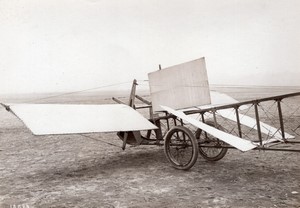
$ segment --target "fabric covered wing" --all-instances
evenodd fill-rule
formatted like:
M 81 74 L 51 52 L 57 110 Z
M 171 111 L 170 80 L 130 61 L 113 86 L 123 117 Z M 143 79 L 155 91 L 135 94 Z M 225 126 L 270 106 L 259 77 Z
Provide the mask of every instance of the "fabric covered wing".
M 64 134 L 88 133 L 97 132 L 106 132 L 129 131 L 154 129 L 158 128 L 139 113 L 137 111 L 126 105 L 120 104 L 96 105 L 75 105 L 53 104 L 16 104 L 14 105 L 10 105 L 10 109 L 16 116 L 20 118 L 31 131 L 35 135 Z
M 203 110 L 215 107 L 217 107 L 229 104 L 234 104 L 239 102 L 239 101 L 224 93 L 222 93 L 215 91 L 210 91 L 211 103 L 211 104 L 196 106 L 188 108 L 182 109 L 180 110 L 183 111 L 196 110 L 200 109 Z M 249 108 L 249 106 L 247 105 L 243 105 L 239 107 L 240 110 L 244 110 Z
M 247 151 L 253 149 L 257 147 L 258 146 L 249 141 L 238 137 L 219 130 L 204 123 L 190 117 L 180 111 L 177 111 L 171 108 L 165 106 L 161 106 L 163 109 L 172 114 L 184 120 L 210 134 L 227 143 L 233 146 L 242 151 Z

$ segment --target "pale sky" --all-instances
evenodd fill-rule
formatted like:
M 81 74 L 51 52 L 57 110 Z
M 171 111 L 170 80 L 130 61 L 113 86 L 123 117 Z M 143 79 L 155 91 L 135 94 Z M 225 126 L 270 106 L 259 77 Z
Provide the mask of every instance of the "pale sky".
M 44 92 L 75 91 L 109 84 L 129 81 L 135 78 L 139 80 L 147 79 L 147 74 L 158 69 L 158 63 L 163 68 L 205 56 L 210 84 L 285 86 L 295 85 L 300 87 L 300 0 L 157 0 L 0 0 L 0 93 L 21 93 Z

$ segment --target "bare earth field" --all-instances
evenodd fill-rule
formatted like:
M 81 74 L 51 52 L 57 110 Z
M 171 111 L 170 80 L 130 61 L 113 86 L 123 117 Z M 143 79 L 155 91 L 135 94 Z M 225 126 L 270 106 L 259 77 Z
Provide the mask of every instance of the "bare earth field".
M 245 153 L 236 150 L 229 150 L 226 156 L 218 162 L 207 162 L 200 155 L 194 167 L 188 171 L 182 171 L 172 168 L 165 157 L 162 146 L 150 146 L 128 147 L 124 152 L 120 147 L 122 143 L 114 133 L 91 134 L 87 135 L 35 136 L 13 115 L 1 107 L 0 114 L 0 207 L 6 208 L 15 207 L 146 207 L 300 207 L 300 153 L 252 151 Z M 300 91 L 300 89 L 272 89 L 220 88 L 219 90 L 227 93 L 237 99 L 243 100 L 296 91 Z M 57 97 L 39 102 L 46 103 L 112 103 L 112 101 L 96 94 L 85 94 L 68 96 L 63 98 Z M 25 100 L 30 100 L 28 96 L 15 98 L 2 98 L 0 102 L 21 102 Z M 300 105 L 297 99 L 295 105 Z

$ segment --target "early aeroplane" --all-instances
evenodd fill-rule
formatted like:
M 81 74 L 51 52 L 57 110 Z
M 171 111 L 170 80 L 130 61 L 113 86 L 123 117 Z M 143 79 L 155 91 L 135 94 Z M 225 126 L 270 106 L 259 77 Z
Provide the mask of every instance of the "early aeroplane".
M 128 105 L 116 98 L 112 98 L 119 104 L 93 105 L 39 104 L 2 104 L 6 109 L 21 119 L 34 135 L 65 134 L 78 134 L 98 132 L 117 132 L 118 137 L 124 142 L 121 148 L 125 149 L 126 144 L 137 145 L 164 145 L 165 152 L 168 159 L 176 169 L 189 170 L 195 164 L 199 152 L 206 160 L 213 161 L 222 159 L 229 148 L 235 148 L 242 151 L 257 150 L 275 150 L 300 152 L 298 149 L 293 149 L 289 146 L 282 148 L 273 148 L 274 145 L 300 144 L 295 138 L 299 135 L 298 130 L 300 128 L 298 111 L 300 107 L 296 105 L 296 110 L 292 114 L 297 117 L 293 124 L 299 125 L 291 132 L 287 132 L 281 102 L 289 98 L 300 98 L 300 92 L 240 102 L 225 94 L 210 90 L 204 57 L 195 60 L 156 71 L 148 74 L 150 88 L 151 102 L 136 94 L 137 81 L 134 79 Z M 261 120 L 260 113 L 260 108 L 266 101 L 274 103 L 277 115 L 272 121 L 277 127 L 269 125 Z M 149 108 L 149 118 L 147 119 L 136 110 Z M 135 102 L 136 98 L 145 104 L 142 106 L 136 106 Z M 252 109 L 254 118 L 243 113 L 248 111 Z M 256 134 L 248 133 L 252 130 L 257 130 Z

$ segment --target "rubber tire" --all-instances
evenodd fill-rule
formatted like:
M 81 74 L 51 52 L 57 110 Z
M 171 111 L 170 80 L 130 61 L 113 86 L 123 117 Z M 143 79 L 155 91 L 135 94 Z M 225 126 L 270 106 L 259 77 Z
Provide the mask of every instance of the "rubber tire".
M 205 159 L 209 161 L 216 161 L 220 160 L 226 155 L 228 148 L 222 148 L 221 152 L 216 156 L 214 157 L 208 157 L 206 153 L 204 152 L 200 146 L 199 147 L 199 152 L 201 156 Z M 197 129 L 196 134 L 195 132 L 195 137 L 198 142 L 198 140 L 202 132 L 202 130 L 201 129 Z M 215 126 L 214 122 L 212 122 L 208 121 L 206 124 L 211 126 L 214 127 L 215 127 Z M 224 129 L 219 125 L 218 124 L 217 129 L 222 130 Z M 224 143 L 223 141 L 220 142 Z
M 182 170 L 188 170 L 196 163 L 198 156 L 199 149 L 198 148 L 198 143 L 193 133 L 187 128 L 183 126 L 175 126 L 169 130 L 166 134 L 164 138 L 164 146 L 165 154 L 167 158 L 174 168 Z M 183 132 L 190 138 L 192 145 L 192 152 L 193 150 L 192 156 L 190 160 L 187 164 L 183 165 L 176 163 L 175 159 L 171 157 L 169 146 L 170 148 L 170 142 L 173 134 L 177 132 Z

